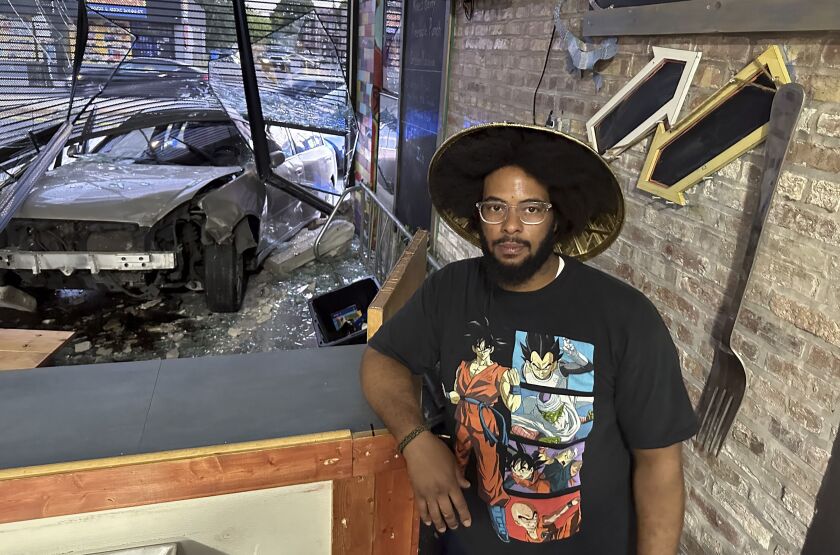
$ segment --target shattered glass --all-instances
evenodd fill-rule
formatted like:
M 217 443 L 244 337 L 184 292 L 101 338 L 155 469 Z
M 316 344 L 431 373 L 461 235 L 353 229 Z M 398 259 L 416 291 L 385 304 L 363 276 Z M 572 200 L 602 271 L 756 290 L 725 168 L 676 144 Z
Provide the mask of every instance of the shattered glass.
M 264 118 L 269 123 L 341 133 L 345 133 L 352 116 L 346 82 L 338 51 L 317 12 L 311 11 L 293 22 L 253 42 L 253 53 Z M 240 57 L 238 51 L 210 62 L 210 85 L 231 118 L 247 119 L 247 109 L 243 89 Z
M 166 112 L 193 113 L 224 111 L 248 127 L 230 0 L 199 4 L 194 0 L 127 0 L 87 3 L 88 33 L 77 86 L 72 100 L 72 65 L 76 47 L 78 5 L 77 0 L 0 0 L 0 195 L 17 180 L 68 117 L 74 121 L 69 140 L 79 143 L 82 155 L 94 141 L 121 128 L 132 116 Z M 56 365 L 259 351 L 316 346 L 307 299 L 368 276 L 360 246 L 356 241 L 348 252 L 314 262 L 286 277 L 264 270 L 251 277 L 242 312 L 234 314 L 211 314 L 201 293 L 169 293 L 157 299 L 116 297 L 96 291 L 41 292 L 55 298 L 40 298 L 39 313 L 28 315 L 0 313 L 0 320 L 14 327 L 72 329 L 79 333 L 55 358 Z M 344 70 L 349 57 L 347 27 L 350 9 L 346 1 L 312 3 L 248 0 L 247 6 L 265 120 L 271 124 L 345 135 L 356 123 L 351 112 Z M 270 189 L 262 223 L 268 241 L 280 242 L 316 213 L 304 203 L 288 204 L 282 191 Z M 137 189 L 125 184 L 96 187 L 87 182 L 68 184 L 69 195 L 128 195 Z M 343 163 L 345 177 L 352 169 L 352 148 Z M 114 161 L 114 172 L 133 171 Z M 345 180 L 337 179 L 331 186 L 340 191 Z M 72 167 L 65 152 L 61 155 L 65 166 Z
M 75 121 L 71 142 L 83 135 L 101 136 L 136 114 L 169 110 L 221 110 L 245 116 L 246 110 L 232 17 L 232 1 L 220 0 L 212 5 L 191 0 L 122 0 L 118 2 L 87 2 L 88 35 L 71 114 Z M 276 2 L 246 1 L 254 49 L 259 65 L 261 93 L 266 121 L 345 134 L 352 123 L 343 67 L 347 61 L 347 2 L 340 2 L 313 10 L 308 2 L 284 2 L 285 12 Z M 75 48 L 78 3 L 72 0 L 0 0 L 0 187 L 16 179 L 20 171 L 67 116 L 70 107 L 73 57 Z M 216 71 L 211 83 L 208 62 L 214 55 Z M 219 102 L 214 89 L 222 92 L 224 104 Z
M 72 45 L 75 39 L 76 2 L 59 0 L 49 3 L 36 0 L 0 0 L 0 187 L 13 180 L 34 155 L 37 149 L 47 143 L 60 122 L 64 120 L 69 106 L 69 78 L 72 73 Z
M 23 205 L 35 184 L 47 171 L 52 161 L 58 154 L 65 143 L 71 131 L 71 122 L 66 122 L 60 126 L 51 139 L 45 146 L 40 156 L 36 157 L 24 170 L 19 180 L 11 186 L 5 187 L 0 190 L 0 233 L 4 230 L 16 212 Z
M 308 305 L 310 299 L 370 276 L 364 264 L 364 252 L 355 238 L 348 250 L 333 257 L 315 261 L 287 275 L 280 275 L 266 269 L 250 278 L 242 310 L 233 314 L 211 313 L 207 310 L 203 294 L 197 292 L 171 293 L 152 300 L 111 295 L 96 291 L 76 290 L 59 290 L 39 299 L 38 313 L 24 313 L 0 309 L 0 320 L 10 327 L 58 329 L 77 332 L 71 341 L 56 353 L 52 360 L 53 365 L 84 364 L 245 353 L 317 347 L 315 332 Z

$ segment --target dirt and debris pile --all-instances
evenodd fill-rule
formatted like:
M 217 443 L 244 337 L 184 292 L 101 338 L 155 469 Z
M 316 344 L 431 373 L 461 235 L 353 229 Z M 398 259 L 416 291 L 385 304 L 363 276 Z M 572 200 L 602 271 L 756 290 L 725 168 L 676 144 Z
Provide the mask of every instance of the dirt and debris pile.
M 70 290 L 36 292 L 39 307 L 35 313 L 26 313 L 0 308 L 0 319 L 5 327 L 35 329 L 58 329 L 77 332 L 73 340 L 55 354 L 52 365 L 98 363 L 243 353 L 316 347 L 317 343 L 308 307 L 309 299 L 370 275 L 362 263 L 362 250 L 356 238 L 345 248 L 340 241 L 328 249 L 331 256 L 309 261 L 292 271 L 279 271 L 270 262 L 258 273 L 251 276 L 242 309 L 238 313 L 220 314 L 208 312 L 202 293 L 189 291 L 167 292 L 155 299 L 137 299 L 94 291 Z M 317 236 L 318 230 L 303 233 Z

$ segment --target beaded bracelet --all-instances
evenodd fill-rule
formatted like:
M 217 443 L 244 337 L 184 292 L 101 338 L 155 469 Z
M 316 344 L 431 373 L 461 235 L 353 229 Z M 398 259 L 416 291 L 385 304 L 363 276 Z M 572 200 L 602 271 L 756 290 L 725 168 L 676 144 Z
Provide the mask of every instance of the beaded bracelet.
M 429 430 L 425 425 L 420 425 L 414 429 L 407 435 L 402 440 L 397 447 L 397 451 L 402 454 L 407 445 L 418 436 L 422 433 Z

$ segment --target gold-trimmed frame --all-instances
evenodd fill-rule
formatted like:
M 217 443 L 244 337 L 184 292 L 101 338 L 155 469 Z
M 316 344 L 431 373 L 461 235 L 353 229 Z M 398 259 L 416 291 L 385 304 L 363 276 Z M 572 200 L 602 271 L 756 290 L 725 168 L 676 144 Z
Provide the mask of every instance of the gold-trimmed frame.
M 684 192 L 707 176 L 719 170 L 762 142 L 767 137 L 769 122 L 745 137 L 673 185 L 668 186 L 652 181 L 653 172 L 664 148 L 698 123 L 765 71 L 769 73 L 777 86 L 792 82 L 786 65 L 784 55 L 780 47 L 774 44 L 757 57 L 734 77 L 723 87 L 704 102 L 669 132 L 661 122 L 657 127 L 637 184 L 637 188 L 680 205 L 686 205 Z

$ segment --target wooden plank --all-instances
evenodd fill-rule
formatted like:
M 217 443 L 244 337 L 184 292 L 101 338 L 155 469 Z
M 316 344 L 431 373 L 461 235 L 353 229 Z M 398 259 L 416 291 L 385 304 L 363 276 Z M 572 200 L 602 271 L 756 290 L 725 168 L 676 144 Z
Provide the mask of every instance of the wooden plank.
M 334 442 L 352 439 L 352 434 L 348 429 L 334 432 L 327 432 L 253 441 L 211 446 L 105 458 L 8 469 L 0 471 L 0 481 L 14 479 L 67 473 L 169 461 L 221 455 L 292 447 L 322 443 Z
M 72 332 L 44 330 L 6 329 L 0 327 L 0 370 L 12 370 L 32 368 L 39 366 L 70 339 L 75 334 Z
M 73 334 L 73 332 L 46 330 L 38 330 L 16 329 L 0 328 L 0 351 L 21 351 L 49 353 L 55 350 L 56 344 L 60 345 L 67 341 Z
M 840 11 L 836 0 L 809 0 L 806 5 L 790 0 L 688 0 L 690 1 L 590 11 L 583 17 L 582 30 L 584 36 L 682 35 L 689 34 L 832 31 L 840 30 Z
M 405 468 L 405 461 L 396 451 L 396 442 L 393 436 L 384 429 L 371 436 L 370 433 L 354 434 L 353 439 L 353 476 L 361 476 Z
M 37 476 L 0 481 L 0 523 L 12 522 L 150 504 L 312 482 L 346 479 L 352 476 L 352 438 L 343 440 L 245 452 L 228 453 L 184 459 Z
M 389 555 L 415 553 L 411 551 L 414 534 L 414 528 L 418 525 L 415 521 L 413 492 L 409 480 L 407 472 L 401 469 L 376 474 L 375 495 L 374 538 L 373 555 Z
M 429 235 L 425 230 L 419 230 L 415 234 L 391 272 L 377 295 L 370 304 L 368 310 L 368 341 L 376 333 L 383 323 L 395 314 L 410 298 L 422 284 L 426 275 L 426 258 Z
M 50 356 L 43 353 L 35 352 L 5 351 L 0 351 L 0 371 L 25 370 L 35 368 L 41 365 Z
M 333 482 L 333 513 L 332 536 L 332 555 L 369 555 L 373 549 L 373 535 L 375 504 L 375 476 L 357 476 Z
M 412 500 L 412 532 L 410 553 L 413 555 L 419 553 L 420 529 L 420 515 L 415 503 Z

